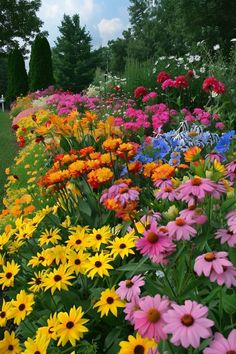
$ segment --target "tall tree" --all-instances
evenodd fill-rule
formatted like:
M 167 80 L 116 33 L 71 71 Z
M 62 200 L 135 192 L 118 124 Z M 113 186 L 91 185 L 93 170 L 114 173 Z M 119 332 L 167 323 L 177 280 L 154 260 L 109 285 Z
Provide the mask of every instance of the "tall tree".
M 26 71 L 25 66 L 24 59 L 21 52 L 18 48 L 16 48 L 9 54 L 8 59 L 8 74 L 7 95 L 7 100 L 9 103 L 15 100 L 18 96 L 27 94 L 28 88 L 28 80 Z
M 53 59 L 55 70 L 55 75 L 57 82 L 62 88 L 76 92 L 81 91 L 87 87 L 92 81 L 95 70 L 96 63 L 94 61 L 95 58 L 91 52 L 91 35 L 87 32 L 85 27 L 81 27 L 79 15 L 76 14 L 71 17 L 67 15 L 64 15 L 61 25 L 59 29 L 61 36 L 57 38 L 56 45 L 53 51 Z
M 37 35 L 33 43 L 31 53 L 29 75 L 29 87 L 31 91 L 33 91 L 46 88 L 50 85 L 54 83 L 54 80 L 52 66 L 51 50 L 48 42 L 46 38 L 40 35 Z
M 0 55 L 0 97 L 3 93 L 4 96 L 6 94 L 7 84 L 7 57 L 2 55 L 1 57 Z
M 39 9 L 41 5 L 41 0 L 1 0 L 0 7 L 0 52 L 8 52 L 14 48 L 19 44 L 18 42 L 20 38 L 24 43 L 22 46 L 22 49 L 26 48 L 25 44 L 26 44 L 39 32 L 43 22 L 38 18 L 36 13 Z

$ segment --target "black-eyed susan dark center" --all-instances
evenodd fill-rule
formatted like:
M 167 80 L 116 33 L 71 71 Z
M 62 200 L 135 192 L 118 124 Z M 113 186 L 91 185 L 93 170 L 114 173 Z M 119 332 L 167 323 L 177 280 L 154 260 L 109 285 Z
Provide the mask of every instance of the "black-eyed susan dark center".
M 134 350 L 134 354 L 144 354 L 145 353 L 145 349 L 142 345 L 139 345 L 135 346 Z
M 111 304 L 115 301 L 114 300 L 112 297 L 108 297 L 107 299 L 107 303 L 110 304 Z
M 67 322 L 66 326 L 69 330 L 70 329 L 74 327 L 74 322 L 70 321 L 68 322 Z
M 95 263 L 95 267 L 98 268 L 99 268 L 103 265 L 102 264 L 100 261 L 96 261 Z
M 54 277 L 54 281 L 57 282 L 61 280 L 63 278 L 59 275 L 55 275 Z

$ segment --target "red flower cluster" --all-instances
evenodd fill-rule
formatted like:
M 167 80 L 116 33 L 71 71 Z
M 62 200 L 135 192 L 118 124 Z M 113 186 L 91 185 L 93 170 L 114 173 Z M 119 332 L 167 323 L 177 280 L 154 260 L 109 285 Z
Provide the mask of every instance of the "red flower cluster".
M 203 90 L 208 93 L 209 92 L 211 91 L 218 94 L 222 94 L 226 91 L 225 86 L 222 82 L 218 80 L 214 77 L 209 77 L 205 79 L 202 86 Z
M 169 74 L 167 72 L 163 71 L 162 71 L 158 74 L 157 78 L 157 82 L 162 83 L 168 79 L 169 79 L 171 78 Z
M 174 87 L 177 88 L 188 88 L 189 86 L 189 84 L 185 76 L 183 75 L 179 75 L 181 76 L 177 76 L 174 81 Z
M 134 93 L 134 97 L 137 98 L 143 97 L 143 96 L 147 94 L 148 90 L 143 86 L 139 86 L 135 89 Z

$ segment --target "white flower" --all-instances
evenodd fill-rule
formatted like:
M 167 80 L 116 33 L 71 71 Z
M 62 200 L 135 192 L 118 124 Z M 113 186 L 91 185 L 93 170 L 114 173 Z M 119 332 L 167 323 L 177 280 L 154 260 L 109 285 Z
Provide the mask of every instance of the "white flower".
M 214 51 L 215 50 L 219 50 L 220 49 L 220 45 L 218 44 L 217 44 L 213 46 Z
M 231 42 L 236 42 L 236 38 L 234 38 L 229 41 Z
M 202 67 L 199 69 L 201 73 L 205 73 L 206 70 L 205 67 Z
M 188 61 L 189 63 L 193 63 L 194 61 L 194 56 L 192 54 L 190 57 L 189 55 Z
M 195 55 L 195 61 L 200 61 L 201 57 L 199 55 Z

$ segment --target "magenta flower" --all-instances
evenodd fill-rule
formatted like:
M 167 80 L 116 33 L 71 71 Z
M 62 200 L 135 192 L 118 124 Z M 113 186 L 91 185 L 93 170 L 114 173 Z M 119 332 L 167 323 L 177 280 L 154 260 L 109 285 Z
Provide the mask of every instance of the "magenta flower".
M 225 229 L 218 229 L 216 232 L 216 239 L 220 239 L 221 244 L 228 242 L 227 243 L 229 247 L 234 247 L 236 244 L 236 233 L 233 233 L 232 231 Z
M 179 213 L 182 218 L 186 219 L 187 222 L 190 222 L 202 225 L 202 224 L 206 223 L 208 219 L 206 215 L 204 213 L 203 209 L 199 208 L 194 207 L 196 206 L 191 206 L 187 208 L 189 209 L 185 209 L 181 211 Z
M 227 339 L 220 333 L 216 333 L 214 338 L 209 347 L 204 349 L 203 354 L 235 354 L 236 352 L 236 329 L 233 329 L 230 333 Z
M 236 210 L 234 210 L 230 212 L 226 215 L 227 221 L 227 223 L 229 227 L 230 231 L 233 231 L 231 232 L 236 233 Z
M 177 195 L 179 200 L 183 200 L 187 202 L 190 202 L 201 201 L 204 199 L 207 194 L 211 194 L 217 190 L 217 186 L 216 182 L 209 180 L 211 179 L 196 177 L 179 186 L 176 190 Z
M 167 224 L 167 228 L 169 232 L 169 235 L 172 239 L 177 240 L 190 240 L 190 238 L 195 236 L 197 232 L 191 225 L 193 222 L 189 220 L 187 221 L 186 219 L 182 218 L 178 218 L 174 221 L 172 221 Z
M 218 274 L 222 274 L 224 271 L 224 267 L 226 267 L 233 266 L 231 262 L 227 259 L 228 253 L 226 252 L 209 252 L 204 254 L 197 257 L 195 261 L 194 268 L 194 270 L 197 274 L 199 277 L 202 273 L 203 274 L 207 277 L 214 271 Z
M 116 292 L 120 297 L 123 300 L 131 301 L 133 297 L 137 297 L 139 296 L 141 291 L 140 288 L 142 286 L 145 284 L 144 279 L 141 275 L 136 275 L 130 279 L 123 281 L 122 280 L 119 284 L 119 288 L 116 291 Z
M 211 331 L 210 327 L 214 325 L 213 321 L 207 318 L 208 312 L 208 308 L 194 301 L 186 300 L 184 305 L 180 305 L 174 304 L 171 305 L 173 309 L 170 310 L 165 314 L 163 316 L 167 324 L 163 328 L 166 333 L 172 334 L 171 342 L 175 345 L 178 346 L 182 345 L 184 348 L 188 348 L 190 346 L 197 348 L 199 347 L 201 338 L 207 338 L 211 335 Z
M 173 187 L 169 186 L 164 186 L 166 187 L 162 187 L 159 191 L 155 192 L 155 197 L 158 199 L 165 199 L 163 200 L 168 199 L 170 201 L 174 201 L 175 199 L 175 189 Z
M 124 309 L 124 313 L 126 314 L 125 319 L 131 323 L 133 326 L 134 324 L 134 313 L 140 309 L 139 303 L 143 300 L 138 297 L 133 297 L 131 301 L 131 302 L 126 303 L 126 305 Z
M 225 285 L 229 288 L 233 286 L 236 286 L 236 268 L 231 266 L 227 267 L 223 267 L 223 272 L 219 274 L 217 273 L 213 270 L 210 275 L 210 280 L 211 282 L 215 282 L 216 281 L 220 286 Z
M 135 330 L 137 330 L 140 335 L 144 337 L 148 337 L 150 339 L 155 339 L 157 342 L 161 339 L 167 339 L 167 334 L 163 331 L 163 327 L 166 323 L 163 318 L 163 316 L 169 308 L 169 300 L 165 297 L 161 297 L 158 293 L 155 297 L 147 296 L 140 301 L 139 306 L 140 306 L 140 310 L 134 312 L 133 319 L 134 317 L 134 324 Z
M 140 252 L 143 255 L 150 257 L 153 262 L 158 263 L 165 264 L 167 259 L 164 259 L 174 251 L 176 247 L 172 241 L 168 236 L 168 230 L 164 227 L 157 228 L 156 223 L 152 222 L 149 229 L 144 232 L 144 237 L 140 238 L 136 240 L 136 247 Z

